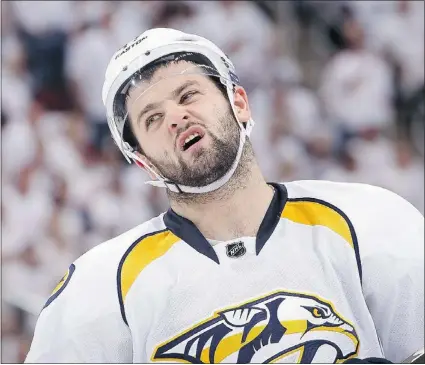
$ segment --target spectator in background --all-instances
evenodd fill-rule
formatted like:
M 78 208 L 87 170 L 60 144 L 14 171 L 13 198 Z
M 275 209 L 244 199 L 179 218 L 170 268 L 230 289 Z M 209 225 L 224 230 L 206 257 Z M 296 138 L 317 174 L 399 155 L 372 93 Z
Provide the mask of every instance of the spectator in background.
M 153 26 L 153 22 L 161 5 L 161 1 L 140 1 L 122 0 L 118 2 L 114 2 L 114 8 L 111 20 L 111 25 L 117 44 L 124 45 L 129 39 L 133 39 L 140 34 L 140 29 L 148 29 Z M 97 3 L 103 3 L 101 2 L 94 1 Z
M 1 51 L 2 63 L 1 84 L 2 88 L 1 99 L 2 103 L 1 108 L 8 116 L 10 120 L 19 120 L 28 116 L 30 103 L 32 96 L 27 74 L 24 49 L 16 33 L 8 32 L 2 35 L 1 41 L 2 43 Z
M 79 27 L 68 44 L 66 64 L 66 73 L 72 85 L 73 95 L 79 111 L 83 113 L 90 126 L 90 142 L 94 148 L 94 152 L 98 152 L 109 138 L 109 132 L 102 101 L 100 97 L 103 77 L 104 77 L 105 60 L 113 54 L 114 49 L 118 46 L 111 23 L 113 7 L 111 2 L 82 2 L 77 5 L 77 12 L 79 20 Z
M 423 160 L 414 154 L 411 146 L 405 141 L 400 141 L 399 143 L 395 144 L 392 152 L 393 162 L 390 166 L 391 170 L 391 176 L 388 183 L 388 188 L 406 199 L 410 202 L 423 214 L 424 214 L 424 164 Z
M 392 102 L 393 94 L 392 73 L 386 62 L 366 49 L 363 29 L 357 19 L 349 19 L 344 23 L 343 32 L 347 44 L 347 48 L 335 54 L 325 67 L 321 76 L 320 94 L 331 122 L 340 130 L 343 142 L 347 136 L 354 135 L 368 129 L 387 129 L 393 124 L 394 112 Z
M 231 57 L 238 72 L 239 77 L 246 87 L 248 92 L 254 89 L 263 80 L 268 64 L 268 57 L 273 39 L 273 28 L 266 16 L 256 8 L 255 4 L 249 1 L 218 1 L 214 2 L 202 1 L 188 1 L 176 2 L 171 3 L 180 3 L 186 8 L 184 16 L 177 16 L 175 21 L 169 22 L 167 26 L 173 27 L 189 33 L 196 33 L 214 42 L 227 54 Z M 251 72 L 254 68 L 258 72 Z M 227 31 L 222 31 L 224 26 Z
M 384 56 L 389 61 L 398 65 L 401 70 L 401 85 L 402 94 L 408 97 L 423 86 L 424 82 L 424 17 L 424 1 L 399 0 L 391 2 L 391 11 L 386 11 L 380 16 L 376 16 L 368 21 L 368 47 Z
M 424 91 L 424 44 L 425 40 L 424 33 L 424 2 L 420 1 L 398 0 L 393 3 L 393 11 L 388 13 L 384 16 L 380 17 L 370 25 L 370 48 L 382 55 L 394 69 L 396 84 L 397 99 L 399 110 L 398 121 L 399 131 L 405 137 L 410 127 L 409 112 L 416 107 L 415 102 L 418 97 L 423 99 Z
M 274 81 L 271 88 L 273 95 L 273 117 L 269 120 L 272 124 L 272 133 L 270 137 L 276 149 L 277 162 L 276 170 L 291 171 L 289 175 L 285 174 L 280 176 L 280 180 L 307 179 L 312 179 L 318 176 L 318 172 L 327 166 L 332 152 L 332 132 L 323 114 L 319 99 L 315 93 L 305 85 L 304 78 L 301 68 L 293 60 L 282 58 L 275 64 Z M 280 168 L 278 166 L 280 161 L 285 165 Z
M 17 301 L 27 310 L 31 313 L 36 313 L 41 307 L 45 293 L 53 285 L 50 269 L 53 263 L 41 262 L 39 247 L 44 241 L 45 234 L 48 230 L 48 223 L 52 212 L 52 208 L 49 196 L 49 180 L 42 166 L 41 154 L 37 152 L 37 156 L 20 170 L 15 179 L 3 185 L 2 194 L 3 213 L 4 221 L 2 221 L 2 256 L 3 260 L 2 273 L 4 278 L 2 288 L 3 295 L 10 300 Z M 29 298 L 33 299 L 27 302 Z
M 388 185 L 390 178 L 390 167 L 393 162 L 393 148 L 394 142 L 387 135 L 376 129 L 368 129 L 360 132 L 353 138 L 349 140 L 343 148 L 350 152 L 356 158 L 359 171 L 363 176 L 360 181 L 369 184 L 373 184 L 390 189 Z
M 424 212 L 424 166 L 423 161 L 414 154 L 410 145 L 404 141 L 393 143 L 385 137 L 369 134 L 352 140 L 338 158 L 338 164 L 324 171 L 322 178 L 333 181 L 340 181 L 357 182 L 371 184 L 375 184 L 395 192 L 406 199 L 416 207 L 419 211 Z
M 351 153 L 348 149 L 345 149 L 340 151 L 334 158 L 335 163 L 331 165 L 321 173 L 321 179 L 332 181 L 339 182 L 347 182 L 366 183 L 365 179 L 365 175 L 360 170 L 358 160 L 356 156 Z
M 333 161 L 334 163 L 323 169 L 320 175 L 322 179 L 343 182 L 341 181 L 356 182 L 370 184 L 374 184 L 382 187 L 389 188 L 388 184 L 390 177 L 390 166 L 392 162 L 391 154 L 393 145 L 392 141 L 375 130 L 370 129 L 360 133 L 345 143 L 340 149 L 336 150 Z
M 66 110 L 72 107 L 68 88 L 66 82 L 64 69 L 65 51 L 68 35 L 73 26 L 72 2 L 68 1 L 16 1 L 12 3 L 18 32 L 17 33 L 24 49 L 27 68 L 31 77 L 31 91 L 33 96 L 48 109 L 57 110 Z
M 153 23 L 154 27 L 165 27 L 178 26 L 179 28 L 184 27 L 187 23 L 191 23 L 194 16 L 197 8 L 193 7 L 189 2 L 181 1 L 164 1 L 158 6 L 156 16 Z
M 52 175 L 53 186 L 52 189 L 52 213 L 50 217 L 49 226 L 47 232 L 49 247 L 44 248 L 49 254 L 49 260 L 55 263 L 59 270 L 66 264 L 64 260 L 69 260 L 76 256 L 80 255 L 85 252 L 86 247 L 79 241 L 84 232 L 84 225 L 83 216 L 80 210 L 70 198 L 68 185 L 65 179 L 57 175 Z
M 36 125 L 42 110 L 41 104 L 34 102 L 27 107 L 23 106 L 22 110 L 26 111 L 26 115 L 22 113 L 16 114 L 12 112 L 12 119 L 7 112 L 7 118 L 5 124 L 2 128 L 2 156 L 14 156 L 7 158 L 3 157 L 2 162 L 2 179 L 6 182 L 10 182 L 18 176 L 22 168 L 29 165 L 34 159 L 37 153 L 40 153 L 40 141 L 38 138 Z M 26 101 L 24 98 L 20 100 L 24 103 Z M 19 98 L 19 94 L 15 95 Z
M 215 29 L 216 38 L 219 34 L 222 38 L 218 45 L 224 49 L 225 53 L 230 55 L 234 63 L 241 81 L 245 86 L 248 93 L 262 82 L 263 75 L 268 66 L 268 57 L 273 39 L 273 31 L 270 23 L 264 14 L 258 10 L 252 2 L 246 1 L 221 1 L 217 3 L 220 7 L 219 13 L 222 18 L 220 22 L 215 24 L 226 24 L 226 32 L 220 32 Z M 252 70 L 259 70 L 253 73 Z
M 339 51 L 347 47 L 347 40 L 344 36 L 343 28 L 346 23 L 354 18 L 354 14 L 352 8 L 346 4 L 342 4 L 328 25 L 328 30 L 327 28 L 329 39 L 335 50 Z
M 1 325 L 2 331 L 1 350 L 2 358 L 1 356 L 2 363 L 23 363 L 25 359 L 31 340 L 31 336 L 27 333 L 28 327 L 25 320 L 26 316 L 25 311 L 15 306 L 6 303 L 2 303 L 2 312 Z
M 279 144 L 283 144 L 281 140 L 291 132 L 291 124 L 289 118 L 288 104 L 286 96 L 291 92 L 292 87 L 295 87 L 301 77 L 301 70 L 293 60 L 275 55 L 275 57 L 269 61 L 269 73 L 264 75 L 264 79 L 250 94 L 250 103 L 253 114 L 253 119 L 264 121 L 256 128 L 256 133 L 253 133 L 250 137 L 256 152 L 261 168 L 267 179 L 274 180 L 279 180 L 281 177 L 280 170 L 286 170 L 279 167 L 283 151 Z

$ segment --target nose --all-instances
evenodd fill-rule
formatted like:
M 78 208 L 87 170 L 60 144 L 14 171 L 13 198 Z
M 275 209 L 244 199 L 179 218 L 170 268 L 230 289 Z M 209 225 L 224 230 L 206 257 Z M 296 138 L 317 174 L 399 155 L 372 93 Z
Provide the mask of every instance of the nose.
M 187 123 L 189 119 L 189 115 L 184 107 L 176 104 L 177 103 L 170 102 L 166 107 L 166 115 L 165 119 L 167 127 L 170 133 L 174 133 L 183 125 Z

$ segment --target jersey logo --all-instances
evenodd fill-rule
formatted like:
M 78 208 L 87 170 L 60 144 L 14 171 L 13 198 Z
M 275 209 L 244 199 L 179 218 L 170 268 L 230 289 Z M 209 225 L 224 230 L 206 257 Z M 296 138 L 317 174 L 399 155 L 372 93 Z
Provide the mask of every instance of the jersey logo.
M 158 346 L 151 357 L 152 362 L 168 360 L 191 363 L 269 363 L 279 361 L 297 363 L 332 363 L 341 362 L 358 354 L 359 341 L 354 327 L 338 314 L 331 303 L 311 295 L 280 291 L 228 309 L 218 311 L 211 317 Z
M 231 243 L 226 245 L 226 253 L 228 257 L 233 258 L 238 258 L 242 256 L 246 253 L 246 249 L 243 242 L 242 241 L 238 241 L 238 242 Z
M 58 283 L 55 288 L 52 292 L 49 298 L 43 308 L 43 309 L 50 305 L 63 291 L 68 284 L 75 270 L 75 265 L 71 264 L 67 272 L 61 279 Z

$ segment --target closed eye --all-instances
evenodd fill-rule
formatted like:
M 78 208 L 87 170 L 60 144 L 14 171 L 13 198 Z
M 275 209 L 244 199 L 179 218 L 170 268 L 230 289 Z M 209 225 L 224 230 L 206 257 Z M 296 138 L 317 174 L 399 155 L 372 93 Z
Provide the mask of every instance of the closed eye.
M 180 104 L 183 104 L 191 100 L 194 95 L 198 93 L 198 91 L 194 90 L 190 91 L 189 91 L 182 95 L 180 99 Z

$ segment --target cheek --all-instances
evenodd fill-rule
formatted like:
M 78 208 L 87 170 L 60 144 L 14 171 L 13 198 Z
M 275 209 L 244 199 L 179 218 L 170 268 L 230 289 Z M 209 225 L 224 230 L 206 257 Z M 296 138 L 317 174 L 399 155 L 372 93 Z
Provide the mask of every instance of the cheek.
M 143 151 L 146 153 L 147 157 L 151 157 L 156 160 L 160 161 L 164 159 L 175 159 L 175 153 L 173 143 L 170 139 L 165 137 L 159 133 L 151 133 L 147 136 L 144 136 L 144 138 L 139 138 Z
M 219 104 L 208 102 L 203 103 L 199 103 L 196 108 L 191 110 L 191 114 L 203 125 L 211 132 L 216 132 L 219 130 L 220 118 L 226 112 L 226 108 Z

